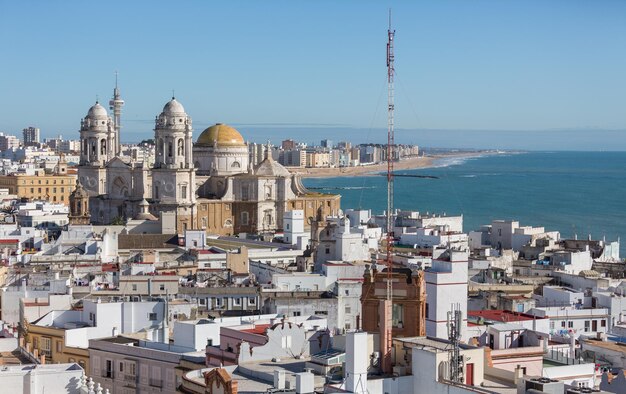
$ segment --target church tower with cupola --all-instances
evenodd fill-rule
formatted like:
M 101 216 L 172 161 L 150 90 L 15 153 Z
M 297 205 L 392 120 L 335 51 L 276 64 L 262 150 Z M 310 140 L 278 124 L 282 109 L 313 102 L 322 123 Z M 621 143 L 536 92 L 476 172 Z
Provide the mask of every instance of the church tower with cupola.
M 155 120 L 155 133 L 156 155 L 152 173 L 152 197 L 158 211 L 176 211 L 176 225 L 178 232 L 182 233 L 187 229 L 194 229 L 196 195 L 195 172 L 193 162 L 192 143 L 192 120 L 186 113 L 183 106 L 173 97 L 164 107 L 160 115 Z
M 90 225 L 89 197 L 89 195 L 80 183 L 81 182 L 77 182 L 76 188 L 69 196 L 70 209 L 69 220 L 69 225 Z
M 86 117 L 81 120 L 80 137 L 81 148 L 80 157 L 80 161 L 78 169 L 80 181 L 88 192 L 94 194 L 101 194 L 106 193 L 106 163 L 115 156 L 115 148 L 117 143 L 114 125 L 105 108 L 97 101 L 88 111 Z

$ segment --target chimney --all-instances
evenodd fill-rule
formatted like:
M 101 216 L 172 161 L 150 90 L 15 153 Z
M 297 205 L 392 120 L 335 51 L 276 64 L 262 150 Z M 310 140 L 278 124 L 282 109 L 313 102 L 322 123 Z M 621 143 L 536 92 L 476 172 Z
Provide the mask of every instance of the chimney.
M 310 372 L 296 373 L 296 394 L 314 394 L 314 375 Z
M 346 335 L 345 373 L 346 375 L 346 389 L 350 392 L 357 394 L 363 394 L 367 393 L 367 369 L 369 362 L 368 348 L 367 344 L 368 336 L 367 332 L 351 332 Z
M 274 370 L 274 389 L 280 390 L 284 390 L 285 388 L 285 370 Z

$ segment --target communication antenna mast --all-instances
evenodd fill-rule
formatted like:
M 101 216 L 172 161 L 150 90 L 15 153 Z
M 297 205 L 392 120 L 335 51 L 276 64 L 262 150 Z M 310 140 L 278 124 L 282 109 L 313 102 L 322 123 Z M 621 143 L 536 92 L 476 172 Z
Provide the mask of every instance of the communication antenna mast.
M 394 136 L 394 76 L 395 72 L 394 65 L 394 42 L 395 30 L 392 30 L 391 23 L 391 8 L 389 11 L 389 20 L 387 50 L 387 74 L 388 96 L 388 136 L 386 153 L 387 165 L 387 204 L 386 219 L 387 229 L 386 243 L 387 287 L 387 299 L 392 300 L 392 271 L 393 259 L 392 255 L 394 236 L 393 232 L 394 228 L 393 218 L 394 196 L 394 176 L 393 172 L 395 155 Z
M 116 155 L 119 155 L 121 150 L 120 145 L 121 114 L 122 108 L 125 103 L 121 96 L 120 91 L 118 87 L 118 73 L 119 72 L 115 71 L 115 85 L 113 97 L 109 102 L 109 107 L 113 112 L 113 120 L 115 132 L 115 136 L 116 142 L 115 151 Z
M 459 304 L 451 304 L 451 310 L 447 312 L 447 324 L 448 338 L 452 346 L 449 352 L 449 358 L 448 362 L 449 368 L 449 379 L 454 382 L 461 383 L 465 382 L 463 373 L 464 369 L 464 360 L 460 353 L 460 334 L 462 315 Z

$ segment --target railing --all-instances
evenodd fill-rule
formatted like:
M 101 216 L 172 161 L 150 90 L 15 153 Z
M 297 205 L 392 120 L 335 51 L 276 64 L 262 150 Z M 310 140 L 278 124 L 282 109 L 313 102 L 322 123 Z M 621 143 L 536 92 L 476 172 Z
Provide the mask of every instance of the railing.
M 150 378 L 149 381 L 149 385 L 153 387 L 163 388 L 163 383 L 162 379 L 158 379 Z
M 137 377 L 136 375 L 124 374 L 124 379 L 123 377 L 124 382 L 129 383 L 136 383 L 137 381 Z
M 544 356 L 545 359 L 559 363 L 567 365 L 571 365 L 580 364 L 584 362 L 575 358 L 569 357 L 569 354 L 559 349 L 550 349 Z

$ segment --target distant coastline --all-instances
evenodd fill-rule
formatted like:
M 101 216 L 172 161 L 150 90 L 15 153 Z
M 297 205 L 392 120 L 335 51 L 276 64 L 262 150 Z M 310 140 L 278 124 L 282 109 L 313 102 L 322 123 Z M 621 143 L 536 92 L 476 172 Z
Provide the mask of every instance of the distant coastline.
M 477 151 L 457 151 L 443 152 L 416 157 L 407 158 L 394 163 L 394 170 L 408 170 L 437 167 L 438 162 L 444 159 L 460 159 L 480 157 L 487 155 L 499 154 L 504 152 L 491 150 L 479 150 Z M 300 168 L 288 167 L 289 171 L 299 175 L 304 178 L 329 178 L 355 176 L 365 176 L 387 171 L 387 164 L 383 162 L 378 164 L 350 167 L 324 168 Z

